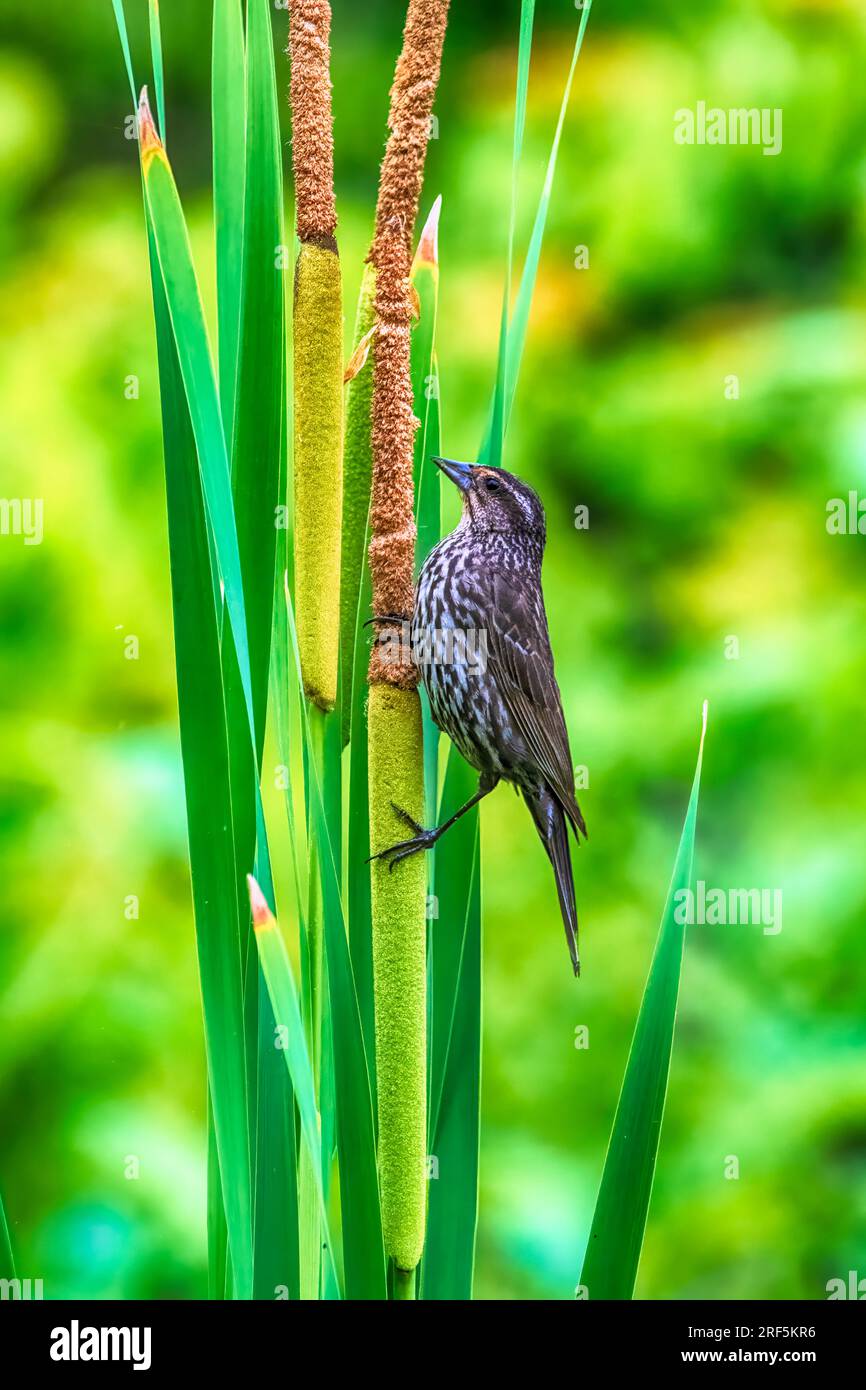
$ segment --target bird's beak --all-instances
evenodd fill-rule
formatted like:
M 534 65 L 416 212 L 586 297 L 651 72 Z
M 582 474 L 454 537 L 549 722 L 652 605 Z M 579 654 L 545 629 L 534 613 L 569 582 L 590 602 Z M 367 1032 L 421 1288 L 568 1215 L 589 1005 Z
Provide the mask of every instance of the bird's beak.
M 462 492 L 466 492 L 470 487 L 472 480 L 472 465 L 462 462 L 455 461 L 434 456 L 433 461 L 456 486 Z

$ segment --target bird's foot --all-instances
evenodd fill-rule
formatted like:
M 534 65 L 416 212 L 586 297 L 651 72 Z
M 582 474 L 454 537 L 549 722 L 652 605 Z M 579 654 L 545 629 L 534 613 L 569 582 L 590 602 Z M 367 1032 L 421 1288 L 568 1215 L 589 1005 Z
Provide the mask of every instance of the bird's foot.
M 370 857 L 367 862 L 381 858 L 388 864 L 389 873 L 400 862 L 419 852 L 431 849 L 439 837 L 440 832 L 438 828 L 426 829 L 419 824 L 404 810 L 392 802 L 392 806 L 395 812 L 414 832 L 413 837 L 397 843 Z

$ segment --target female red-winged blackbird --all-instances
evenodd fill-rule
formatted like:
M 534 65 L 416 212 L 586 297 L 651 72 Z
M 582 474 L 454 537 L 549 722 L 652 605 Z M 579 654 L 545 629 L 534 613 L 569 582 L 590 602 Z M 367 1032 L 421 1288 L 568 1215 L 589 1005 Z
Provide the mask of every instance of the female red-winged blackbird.
M 503 779 L 515 785 L 526 801 L 554 870 L 561 911 L 575 974 L 579 974 L 577 915 L 567 825 L 571 825 L 577 839 L 587 831 L 575 797 L 574 776 L 560 694 L 555 677 L 540 576 L 546 529 L 543 505 L 531 487 L 504 470 L 436 458 L 435 462 L 463 493 L 461 524 L 429 554 L 417 583 L 411 640 L 436 724 L 449 735 L 466 761 L 480 772 L 478 793 L 442 826 L 426 831 L 400 808 L 395 808 L 415 834 L 379 854 L 392 867 L 410 854 L 430 848 L 449 827 Z

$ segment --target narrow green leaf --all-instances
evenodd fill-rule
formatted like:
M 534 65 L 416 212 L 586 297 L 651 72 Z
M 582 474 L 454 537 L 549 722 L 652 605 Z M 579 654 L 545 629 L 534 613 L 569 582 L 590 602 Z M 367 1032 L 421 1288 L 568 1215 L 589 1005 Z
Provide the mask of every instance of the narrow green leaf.
M 258 1058 L 256 1175 L 254 1225 L 254 1298 L 265 1300 L 286 1297 L 295 1300 L 300 1298 L 298 1196 L 294 1098 L 289 1073 L 280 1056 L 282 1038 L 277 1028 L 262 971 L 256 971 L 260 993 L 258 1015 L 260 1022 Z
M 230 1264 L 228 1260 L 228 1233 L 225 1216 L 213 1106 L 208 1086 L 207 1118 L 208 1136 L 207 1161 L 207 1228 L 208 1250 L 208 1299 L 221 1301 L 231 1294 L 226 1284 L 230 1275 Z
M 257 755 L 260 760 L 264 736 L 274 600 L 277 512 L 285 386 L 285 314 L 284 273 L 287 251 L 283 244 L 282 176 L 272 33 L 268 0 L 249 0 L 247 21 L 246 130 L 246 165 L 241 316 L 233 469 L 236 522 L 246 605 Z
M 234 519 L 227 454 L 204 315 L 184 217 L 169 163 L 155 129 L 144 92 L 139 110 L 141 155 L 147 204 L 196 445 L 200 461 L 205 499 L 214 534 L 229 617 L 235 634 L 252 739 L 255 745 L 254 706 L 250 673 L 249 648 L 240 556 Z
M 370 338 L 376 322 L 375 303 L 375 271 L 368 262 L 364 268 L 356 314 L 353 344 L 355 352 L 366 337 L 370 343 L 366 361 L 347 386 L 343 454 L 343 508 L 342 517 L 340 619 L 341 717 L 343 743 L 349 740 L 351 723 L 359 694 L 356 684 L 358 639 L 363 637 L 363 628 L 359 633 L 357 620 L 362 587 L 367 570 L 367 521 L 370 503 L 372 464 L 371 415 L 374 373 L 375 335 Z
M 414 464 L 415 513 L 418 532 L 416 559 L 420 565 L 439 539 L 440 507 L 439 471 L 431 460 L 438 450 L 438 382 L 434 374 L 434 359 L 439 290 L 438 229 L 441 210 L 441 196 L 435 200 L 420 237 L 411 272 L 411 283 L 416 293 L 420 319 L 412 330 L 411 351 L 411 369 L 414 409 L 421 426 L 415 434 Z
M 298 917 L 302 951 L 305 945 L 306 927 L 305 916 L 306 886 L 301 876 L 302 861 L 306 861 L 306 843 L 299 829 L 295 808 L 293 777 L 294 752 L 292 730 L 294 726 L 292 714 L 302 701 L 303 693 L 297 690 L 293 674 L 294 666 L 289 657 L 288 619 L 285 602 L 275 602 L 274 633 L 272 646 L 270 702 L 277 747 L 284 783 L 284 798 L 288 827 L 295 902 L 294 906 Z M 285 579 L 288 560 L 285 542 L 286 533 L 282 532 L 282 547 L 278 556 L 278 571 L 282 570 Z M 297 724 L 300 719 L 298 710 Z
M 480 462 L 496 466 L 502 463 L 504 441 L 510 417 L 520 369 L 554 179 L 560 142 L 575 72 L 592 6 L 592 0 L 581 6 L 579 26 L 547 166 L 545 179 L 537 208 L 513 315 L 509 318 L 517 196 L 517 184 L 525 120 L 532 19 L 524 12 L 533 6 L 524 5 L 521 16 L 521 43 L 518 61 L 518 76 L 508 253 L 497 371 L 488 425 L 479 455 Z
M 429 1072 L 430 1097 L 429 1116 L 431 1152 L 435 1140 L 456 1016 L 458 1010 L 461 966 L 469 930 L 472 901 L 472 885 L 478 875 L 478 808 L 473 808 L 452 827 L 434 848 L 438 915 L 431 925 L 430 1019 L 429 1042 L 430 1061 Z M 477 789 L 477 773 L 455 752 L 448 760 L 437 821 L 441 823 L 468 801 Z
M 123 0 L 112 0 L 112 4 L 121 47 L 133 102 L 133 109 L 137 109 L 137 89 L 134 76 L 124 11 Z
M 529 318 L 557 163 L 559 147 L 575 72 L 592 6 L 592 0 L 587 0 L 582 8 L 578 32 L 560 108 L 557 124 L 519 288 L 513 315 L 508 329 L 504 397 L 504 432 L 507 430 L 514 399 L 525 344 Z
M 235 822 L 235 847 L 239 881 L 255 856 L 257 832 L 255 800 L 264 743 L 273 627 L 278 508 L 284 456 L 285 324 L 282 182 L 272 30 L 267 0 L 249 0 L 245 49 L 233 13 L 229 21 L 231 50 L 226 54 L 233 106 L 246 114 L 243 139 L 233 132 L 237 148 L 228 152 L 236 161 L 242 150 L 246 166 L 225 168 L 225 183 L 214 191 L 217 216 L 237 217 L 239 199 L 243 197 L 238 357 L 233 415 L 223 421 L 227 439 L 233 428 L 232 476 L 235 518 L 242 569 L 255 725 L 255 761 L 246 731 L 235 650 L 227 653 L 226 673 Z M 254 1136 L 255 1296 L 273 1298 L 276 1284 L 299 1294 L 297 1209 L 292 1088 L 288 1074 L 275 1053 L 275 1022 L 252 940 L 248 939 L 247 1001 L 250 1125 Z M 239 60 L 245 59 L 244 92 L 237 91 Z M 221 381 L 221 404 L 227 401 L 229 383 Z M 229 196 L 228 208 L 220 208 L 220 195 Z
M 236 531 L 227 451 L 204 315 L 184 217 L 168 159 L 156 133 L 144 91 L 139 109 L 140 151 L 148 209 L 198 455 L 203 491 L 237 656 L 253 755 L 258 745 L 249 640 L 238 536 Z M 255 778 L 256 815 L 257 875 L 266 892 L 272 893 L 263 810 L 259 785 Z
M 278 1023 L 282 1053 L 291 1077 L 300 1119 L 302 1137 L 310 1158 L 311 1171 L 315 1176 L 320 1206 L 320 1215 L 329 1259 L 337 1279 L 334 1263 L 334 1249 L 321 1180 L 322 1153 L 312 1065 L 306 1043 L 293 971 L 281 932 L 255 880 L 250 876 L 249 882 L 256 943 L 275 1019 Z
M 502 305 L 497 369 L 488 427 L 479 457 L 480 462 L 497 467 L 502 461 L 506 416 L 505 409 L 508 333 L 520 165 L 525 127 L 530 63 L 534 22 L 535 0 L 522 0 L 521 6 L 512 162 L 511 197 L 507 250 L 505 284 Z
M 16 1279 L 15 1267 L 10 1234 L 3 1201 L 0 1194 L 0 1279 Z
M 234 432 L 234 414 L 240 321 L 245 182 L 245 132 L 246 110 L 243 16 L 240 0 L 214 0 L 212 66 L 213 197 L 215 223 L 219 377 L 220 400 L 226 438 L 230 448 Z
M 358 997 L 365 1047 L 370 1073 L 374 1120 L 376 1115 L 375 1037 L 372 950 L 371 884 L 366 864 L 370 849 L 366 672 L 369 660 L 369 642 L 366 637 L 371 629 L 363 625 L 372 605 L 371 581 L 368 566 L 364 563 L 360 576 L 352 653 L 354 669 L 351 691 L 349 774 L 349 791 L 347 907 L 351 960 Z M 368 520 L 361 555 L 366 555 L 369 530 Z
M 468 895 L 464 877 L 462 896 L 467 905 L 459 967 L 459 982 L 446 1057 L 440 1101 L 431 1131 L 428 1227 L 421 1277 L 421 1297 L 426 1300 L 469 1301 L 472 1296 L 478 1205 L 481 1051 L 481 972 L 482 952 L 479 833 L 477 812 L 472 812 L 475 834 L 468 867 L 465 856 L 457 871 L 469 875 Z M 439 869 L 445 884 L 451 872 L 447 863 Z
M 696 770 L 659 933 L 639 1013 L 609 1143 L 580 1281 L 590 1299 L 632 1299 L 637 1274 L 659 1145 L 670 1067 L 685 936 L 678 895 L 692 886 L 694 847 L 707 712 L 705 703 Z
M 414 476 L 417 533 L 416 560 L 420 566 L 441 536 L 441 473 L 431 460 L 441 452 L 439 378 L 435 347 L 439 284 L 438 235 L 441 201 L 440 197 L 435 200 L 421 235 L 412 269 L 412 283 L 417 295 L 420 317 L 412 335 L 411 360 L 414 412 L 422 424 L 415 437 Z M 439 730 L 432 718 L 427 697 L 422 695 L 425 790 L 428 823 L 434 824 L 438 803 L 438 766 Z M 428 858 L 430 894 L 434 891 L 434 858 L 431 854 Z
M 245 1069 L 244 1063 L 242 978 L 226 725 L 222 693 L 218 614 L 215 608 L 203 495 L 193 433 L 155 253 L 151 240 L 153 294 L 156 320 L 166 474 L 178 693 L 191 868 L 210 1085 L 220 1170 L 236 1289 L 240 1297 L 250 1297 L 252 1287 L 252 1223 Z
M 148 0 L 149 29 L 155 94 L 160 137 L 165 145 L 167 139 L 164 85 L 164 74 L 161 31 L 158 0 Z

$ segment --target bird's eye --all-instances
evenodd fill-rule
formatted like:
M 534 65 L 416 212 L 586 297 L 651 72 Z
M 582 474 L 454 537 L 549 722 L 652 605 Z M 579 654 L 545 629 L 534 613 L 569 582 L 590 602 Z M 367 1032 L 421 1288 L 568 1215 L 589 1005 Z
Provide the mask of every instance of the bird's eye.
M 485 488 L 489 492 L 495 492 L 500 490 L 500 483 L 495 477 L 487 477 L 484 481 Z

